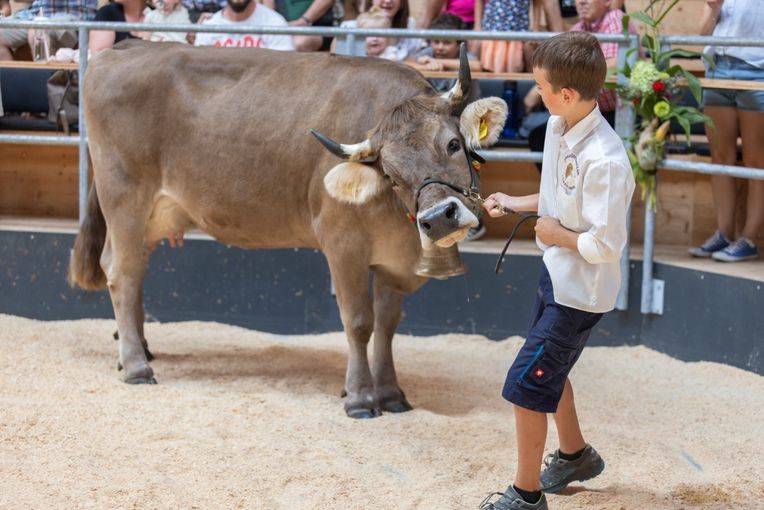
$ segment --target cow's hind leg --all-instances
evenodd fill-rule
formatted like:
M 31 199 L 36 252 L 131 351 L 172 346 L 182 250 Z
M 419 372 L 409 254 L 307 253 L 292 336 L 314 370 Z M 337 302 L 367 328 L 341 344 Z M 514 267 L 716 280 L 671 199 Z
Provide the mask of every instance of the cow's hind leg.
M 156 383 L 148 358 L 150 354 L 144 344 L 143 325 L 144 316 L 142 302 L 143 280 L 146 268 L 148 253 L 144 246 L 145 224 L 139 215 L 123 212 L 112 216 L 115 220 L 108 223 L 108 235 L 101 261 L 107 280 L 119 332 L 119 364 L 124 370 L 124 381 L 131 384 L 152 384 Z
M 381 414 L 376 405 L 373 382 L 368 362 L 367 349 L 374 323 L 372 302 L 368 287 L 368 267 L 351 255 L 340 261 L 328 257 L 333 280 L 335 284 L 341 318 L 349 345 L 345 387 L 346 400 L 344 407 L 348 416 L 354 418 L 373 418 Z
M 384 411 L 393 412 L 404 412 L 412 409 L 403 392 L 398 385 L 393 359 L 392 346 L 393 337 L 401 318 L 401 312 L 404 295 L 382 283 L 380 278 L 375 276 L 374 281 L 374 318 L 373 375 L 375 398 L 379 407 Z

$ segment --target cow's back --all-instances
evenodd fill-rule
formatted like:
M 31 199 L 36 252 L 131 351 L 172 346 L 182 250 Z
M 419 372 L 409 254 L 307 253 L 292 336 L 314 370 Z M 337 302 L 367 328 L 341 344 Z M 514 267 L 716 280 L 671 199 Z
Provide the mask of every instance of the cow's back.
M 142 182 L 150 181 L 179 204 L 199 227 L 226 241 L 245 246 L 278 246 L 315 245 L 311 223 L 326 200 L 322 177 L 337 161 L 308 132 L 313 127 L 339 141 L 353 143 L 364 139 L 385 111 L 419 92 L 431 90 L 425 79 L 413 69 L 377 59 L 358 59 L 326 54 L 304 54 L 254 49 L 193 48 L 181 45 L 144 43 L 103 52 L 92 60 L 85 77 L 85 111 L 92 151 L 110 151 L 121 162 L 119 170 Z M 100 174 L 116 170 L 95 166 L 96 180 L 109 178 Z M 223 234 L 241 230 L 242 238 Z

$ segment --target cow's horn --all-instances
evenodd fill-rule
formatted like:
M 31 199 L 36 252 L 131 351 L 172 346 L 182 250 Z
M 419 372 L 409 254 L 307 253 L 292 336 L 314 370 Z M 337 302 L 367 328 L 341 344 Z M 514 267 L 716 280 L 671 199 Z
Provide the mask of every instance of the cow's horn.
M 375 161 L 377 157 L 372 150 L 370 141 L 368 139 L 360 143 L 349 145 L 338 143 L 330 139 L 315 129 L 311 129 L 311 133 L 332 153 L 342 159 L 366 163 Z
M 460 66 L 458 79 L 454 85 L 449 91 L 442 94 L 441 97 L 452 105 L 456 105 L 461 104 L 468 95 L 471 84 L 471 75 L 465 42 L 460 44 Z

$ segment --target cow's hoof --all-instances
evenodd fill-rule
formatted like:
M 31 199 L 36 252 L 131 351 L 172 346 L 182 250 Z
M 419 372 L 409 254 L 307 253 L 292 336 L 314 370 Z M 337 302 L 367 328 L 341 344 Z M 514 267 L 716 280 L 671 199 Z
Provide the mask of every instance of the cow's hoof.
M 361 408 L 357 408 L 353 409 L 347 409 L 346 412 L 347 416 L 354 419 L 368 419 L 378 417 L 382 414 L 380 410 L 375 408 L 371 409 Z
M 413 409 L 411 405 L 405 399 L 401 400 L 383 402 L 381 406 L 383 411 L 394 413 L 400 413 L 409 411 Z
M 138 385 L 145 384 L 154 385 L 158 383 L 154 377 L 136 377 L 125 381 L 125 383 Z

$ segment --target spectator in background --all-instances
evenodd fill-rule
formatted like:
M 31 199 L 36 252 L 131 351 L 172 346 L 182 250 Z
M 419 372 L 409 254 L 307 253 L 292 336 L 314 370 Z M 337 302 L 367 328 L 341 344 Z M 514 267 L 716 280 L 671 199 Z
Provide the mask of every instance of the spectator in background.
M 185 7 L 189 14 L 189 17 L 192 23 L 202 23 L 212 15 L 224 8 L 226 4 L 226 0 L 181 0 L 182 5 Z
M 575 0 L 577 10 L 579 17 L 579 22 L 571 28 L 571 31 L 582 31 L 597 34 L 621 34 L 623 29 L 622 21 L 624 14 L 622 10 L 613 7 L 613 0 Z M 543 151 L 546 132 L 548 114 L 544 116 L 536 116 L 534 125 L 526 125 L 524 130 L 527 134 L 531 151 Z M 603 116 L 610 125 L 614 126 L 617 101 L 615 90 L 603 88 L 597 96 L 597 104 Z M 534 87 L 528 93 L 524 99 L 525 111 L 529 113 L 541 107 L 541 100 L 538 90 Z M 615 67 L 618 49 L 618 44 L 601 42 L 600 46 L 603 51 L 608 67 Z M 636 31 L 634 26 L 629 24 L 629 32 L 635 35 Z
M 530 0 L 484 0 L 475 0 L 475 21 L 474 30 L 479 31 L 528 31 L 530 27 Z M 521 72 L 524 68 L 523 43 L 519 41 L 506 41 L 490 40 L 481 42 L 480 49 L 480 59 L 482 67 L 486 70 L 498 73 L 505 72 Z M 546 15 L 548 28 L 553 31 L 562 31 L 562 23 L 558 0 L 541 0 Z
M 432 28 L 431 25 L 437 17 L 443 14 L 453 14 L 459 17 L 464 23 L 464 28 L 471 31 L 474 27 L 475 15 L 475 0 L 427 0 L 425 8 L 421 9 L 420 18 L 418 21 L 418 26 Z
M 31 20 L 40 15 L 44 17 L 59 21 L 76 20 L 81 19 L 87 21 L 94 20 L 97 8 L 97 0 L 34 0 L 29 8 L 17 11 L 10 19 L 19 20 Z M 29 43 L 30 32 L 28 29 L 2 28 L 2 21 L 0 21 L 0 60 L 13 60 L 15 50 Z M 51 56 L 59 48 L 74 48 L 77 44 L 77 31 L 54 29 L 49 31 L 51 42 Z
M 147 6 L 146 0 L 115 0 L 98 9 L 95 19 L 97 21 L 112 22 L 122 22 L 139 23 L 144 21 L 144 11 Z M 125 39 L 132 38 L 140 38 L 141 33 L 133 31 L 118 31 L 101 30 L 90 32 L 89 43 L 89 49 L 92 55 L 94 55 L 103 50 L 111 47 L 115 44 Z
M 0 0 L 0 17 L 7 17 L 11 16 L 11 9 L 9 0 Z
M 463 41 L 457 40 L 448 40 L 435 39 L 428 41 L 430 45 L 416 53 L 412 60 L 411 65 L 419 69 L 429 71 L 458 71 L 460 67 L 459 55 L 460 45 Z M 433 30 L 465 30 L 465 24 L 461 18 L 453 14 L 446 13 L 440 15 L 434 20 L 429 28 Z M 455 83 L 455 78 L 431 78 L 430 81 L 436 90 L 444 92 L 450 90 Z M 468 54 L 470 69 L 473 73 L 481 71 L 480 63 L 475 55 Z M 472 86 L 470 92 L 471 100 L 478 99 L 480 95 L 479 88 Z
M 368 9 L 375 7 L 383 12 L 391 21 L 391 28 L 397 29 L 416 28 L 416 21 L 409 14 L 408 0 L 372 0 L 371 5 Z M 424 45 L 422 39 L 406 38 L 401 38 L 393 46 L 397 53 L 396 61 L 403 61 L 418 50 Z M 344 40 L 335 40 L 332 44 L 334 52 L 346 54 L 351 53 L 346 46 Z M 342 21 L 341 27 L 354 28 L 358 27 L 357 20 Z
M 393 60 L 397 60 L 397 52 L 393 44 L 393 40 L 385 37 L 371 36 L 373 37 L 366 37 L 365 42 L 366 55 Z M 391 28 L 391 21 L 381 10 L 374 8 L 361 14 L 356 19 L 358 28 L 372 28 L 387 29 Z
M 300 27 L 315 26 L 334 26 L 333 0 L 262 0 L 263 3 L 283 16 L 290 26 Z M 293 35 L 293 42 L 296 50 L 305 52 L 309 51 L 326 50 L 331 43 L 331 38 L 319 36 L 303 36 Z
M 173 24 L 186 24 L 190 23 L 190 18 L 187 9 L 177 0 L 158 0 L 155 10 L 148 7 L 144 8 L 144 22 L 148 24 L 156 23 Z M 147 31 L 141 36 L 145 39 L 155 42 L 176 42 L 188 44 L 186 33 L 176 32 L 153 32 Z
M 705 89 L 703 93 L 704 112 L 714 121 L 714 127 L 706 126 L 706 132 L 710 145 L 712 163 L 732 165 L 737 164 L 737 137 L 741 136 L 743 166 L 764 169 L 764 91 L 721 89 Z M 749 180 L 745 217 L 743 221 L 741 235 L 736 238 L 737 184 L 735 178 L 713 174 L 711 178 L 717 221 L 717 231 L 700 246 L 690 249 L 690 255 L 697 257 L 707 257 L 726 262 L 749 260 L 758 257 L 758 251 L 754 241 L 764 225 L 764 180 Z M 701 21 L 701 35 L 712 35 L 716 37 L 730 37 L 759 38 L 764 22 L 764 6 L 761 0 L 706 0 Z M 707 78 L 722 79 L 737 79 L 764 82 L 764 53 L 763 48 L 711 46 L 705 50 L 714 60 L 716 66 L 706 72 Z
M 279 14 L 265 5 L 259 3 L 255 0 L 228 0 L 226 7 L 213 15 L 203 24 L 220 25 L 284 26 L 288 26 L 286 20 Z M 238 47 L 254 47 L 288 51 L 295 49 L 290 35 L 240 34 L 200 33 L 196 35 L 195 46 Z

